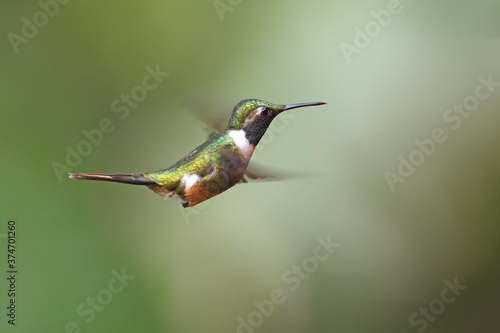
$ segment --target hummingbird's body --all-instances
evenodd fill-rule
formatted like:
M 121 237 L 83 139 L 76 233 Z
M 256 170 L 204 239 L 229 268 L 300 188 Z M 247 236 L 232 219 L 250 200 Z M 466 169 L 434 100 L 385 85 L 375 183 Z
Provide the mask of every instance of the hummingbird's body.
M 82 179 L 118 182 L 146 186 L 158 194 L 166 198 L 174 197 L 185 207 L 191 207 L 225 191 L 240 181 L 246 182 L 244 175 L 246 174 L 252 178 L 257 178 L 247 170 L 248 164 L 256 146 L 264 134 L 273 119 L 280 113 L 286 110 L 301 107 L 326 104 L 321 102 L 286 105 L 277 105 L 256 99 L 242 100 L 235 107 L 225 131 L 213 133 L 208 140 L 196 148 L 176 163 L 167 169 L 150 172 L 127 174 L 100 174 L 70 173 L 69 177 L 73 179 Z

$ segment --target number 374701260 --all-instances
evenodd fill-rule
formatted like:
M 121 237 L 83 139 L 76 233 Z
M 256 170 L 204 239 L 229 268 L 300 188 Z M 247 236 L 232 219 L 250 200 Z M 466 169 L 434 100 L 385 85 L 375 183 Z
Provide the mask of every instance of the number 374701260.
M 16 222 L 14 221 L 9 221 L 8 224 L 8 232 L 7 236 L 8 248 L 8 267 L 11 271 L 16 269 L 16 259 L 15 255 L 16 247 Z

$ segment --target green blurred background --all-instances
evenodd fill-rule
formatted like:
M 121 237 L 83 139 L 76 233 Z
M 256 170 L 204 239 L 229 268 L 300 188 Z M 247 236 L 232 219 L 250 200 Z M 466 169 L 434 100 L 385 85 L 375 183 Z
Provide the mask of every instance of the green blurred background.
M 495 91 L 464 119 L 456 131 L 443 117 L 448 109 L 474 95 L 480 77 L 500 82 L 500 1 L 401 1 L 398 13 L 378 24 L 374 16 L 392 5 L 386 1 L 215 1 L 147 1 L 134 3 L 115 1 L 69 1 L 66 5 L 44 0 L 41 5 L 35 1 L 3 2 L 0 6 L 2 41 L 0 45 L 1 147 L 0 300 L 2 332 L 485 332 L 499 332 L 500 283 L 500 188 L 499 121 L 500 91 Z M 199 113 L 228 115 L 235 103 L 244 98 L 258 98 L 277 103 L 324 101 L 326 106 L 296 110 L 277 119 L 252 159 L 261 164 L 310 176 L 278 182 L 253 182 L 236 187 L 196 207 L 184 211 L 174 199 L 166 201 L 145 188 L 106 183 L 73 181 L 56 175 L 53 162 L 66 164 L 67 147 L 74 149 L 86 138 L 81 131 L 97 129 L 103 118 L 109 118 L 114 128 L 70 169 L 74 171 L 120 173 L 155 170 L 169 166 L 207 137 L 197 120 Z M 8 219 L 17 221 L 17 325 L 7 325 L 6 237 Z M 406 160 L 417 148 L 414 140 L 427 140 L 435 128 L 442 128 L 447 138 L 403 181 L 390 188 L 384 173 L 397 173 L 401 155 Z M 122 120 L 111 104 L 143 83 L 148 67 L 170 73 Z M 325 261 L 309 266 L 320 237 L 340 244 Z M 265 303 L 274 289 L 283 290 L 285 301 L 268 314 L 258 314 L 254 301 Z M 294 291 L 283 278 L 294 266 L 304 264 L 312 271 Z M 372 27 L 370 41 L 347 58 L 342 50 L 342 42 L 355 46 L 357 31 Z M 440 300 L 447 283 L 455 281 L 468 287 L 448 305 Z M 110 293 L 109 283 L 122 268 L 130 278 L 121 292 Z M 92 318 L 76 311 L 96 296 L 103 304 Z M 24 18 L 41 26 L 22 42 Z M 431 306 L 431 318 L 413 314 Z M 253 321 L 256 327 L 243 327 L 238 320 Z M 53 15 L 36 14 L 45 6 Z

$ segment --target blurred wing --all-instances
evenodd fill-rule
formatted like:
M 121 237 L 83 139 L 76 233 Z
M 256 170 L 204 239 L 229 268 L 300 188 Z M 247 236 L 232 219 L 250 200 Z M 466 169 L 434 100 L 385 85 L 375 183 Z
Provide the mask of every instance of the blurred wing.
M 245 176 L 253 180 L 260 180 L 271 181 L 287 179 L 297 176 L 297 174 L 293 174 L 282 170 L 278 170 L 266 167 L 259 166 L 252 162 L 250 166 L 245 170 Z M 242 182 L 246 183 L 247 181 L 243 177 Z
M 260 179 L 266 179 L 271 180 L 268 178 L 279 178 L 278 174 L 273 174 L 272 171 L 266 170 L 268 171 L 265 171 L 261 169 L 255 169 L 255 165 L 253 165 L 247 169 L 244 175 L 253 180 Z
M 188 108 L 205 128 L 209 131 L 209 137 L 225 130 L 233 105 L 231 101 L 224 102 L 222 98 L 214 98 L 213 96 L 197 92 L 185 92 L 183 98 L 184 102 L 186 103 Z

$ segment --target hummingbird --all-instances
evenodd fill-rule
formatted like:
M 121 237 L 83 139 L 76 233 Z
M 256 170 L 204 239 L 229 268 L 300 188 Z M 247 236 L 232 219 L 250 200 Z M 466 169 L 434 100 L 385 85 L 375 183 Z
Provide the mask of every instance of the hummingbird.
M 174 197 L 184 207 L 192 207 L 225 191 L 240 182 L 247 182 L 245 175 L 251 179 L 260 178 L 259 176 L 247 169 L 251 157 L 256 147 L 274 118 L 282 112 L 297 108 L 327 104 L 322 102 L 303 103 L 283 105 L 275 104 L 257 99 L 246 99 L 239 102 L 234 108 L 226 129 L 221 131 L 213 130 L 208 139 L 173 165 L 163 170 L 125 174 L 69 173 L 69 178 L 76 179 L 106 181 L 145 186 L 166 199 Z

